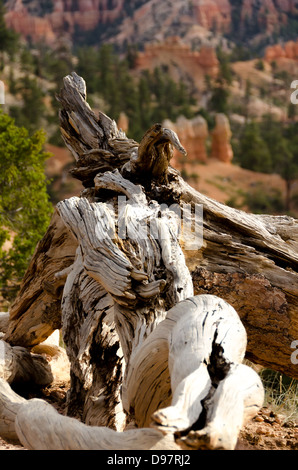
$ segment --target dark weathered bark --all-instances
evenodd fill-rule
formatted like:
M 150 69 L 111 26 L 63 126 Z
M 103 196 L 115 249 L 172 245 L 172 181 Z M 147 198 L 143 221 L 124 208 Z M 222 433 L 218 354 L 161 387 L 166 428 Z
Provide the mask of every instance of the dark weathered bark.
M 292 349 L 291 344 L 298 336 L 298 319 L 297 315 L 298 299 L 298 221 L 290 217 L 247 214 L 217 203 L 194 191 L 183 182 L 181 190 L 183 199 L 204 205 L 204 247 L 199 253 L 185 252 L 186 261 L 192 272 L 196 293 L 206 293 L 219 295 L 233 305 L 239 314 L 247 330 L 248 338 L 247 357 L 257 363 L 279 371 L 298 379 L 297 367 L 291 362 Z
M 122 381 L 122 356 L 119 352 L 119 339 L 115 327 L 113 312 L 113 302 L 109 294 L 99 286 L 97 282 L 86 274 L 79 257 L 74 264 L 72 275 L 68 277 L 65 287 L 62 305 L 63 338 L 66 345 L 66 350 L 70 361 L 71 379 L 71 386 L 69 391 L 67 412 L 69 416 L 77 417 L 89 425 L 107 426 L 114 429 L 122 430 L 125 423 L 124 416 L 119 417 L 121 410 L 120 388 Z

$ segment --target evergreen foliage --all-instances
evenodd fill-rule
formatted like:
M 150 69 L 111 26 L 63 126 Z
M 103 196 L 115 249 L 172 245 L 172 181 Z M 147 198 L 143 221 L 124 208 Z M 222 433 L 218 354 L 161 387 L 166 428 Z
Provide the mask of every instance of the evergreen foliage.
M 41 121 L 46 112 L 46 107 L 43 100 L 44 95 L 38 83 L 36 78 L 30 78 L 28 74 L 20 79 L 15 87 L 15 93 L 19 93 L 23 102 L 23 106 L 10 106 L 10 115 L 14 118 L 17 125 L 26 127 L 31 132 L 38 130 L 41 126 Z
M 4 17 L 5 10 L 2 0 L 0 0 L 0 71 L 2 71 L 4 67 L 4 52 L 11 56 L 15 53 L 17 49 L 18 39 L 18 35 L 13 31 L 7 28 Z
M 286 186 L 286 195 L 284 207 L 284 211 L 290 211 L 291 207 L 291 192 L 293 183 L 298 177 L 298 123 L 295 122 L 282 125 L 282 123 L 273 119 L 271 115 L 267 115 L 259 122 L 252 121 L 246 124 L 236 147 L 236 158 L 242 167 L 251 170 L 266 173 L 277 173 L 285 180 Z
M 261 135 L 259 125 L 255 122 L 249 122 L 246 126 L 240 140 L 239 145 L 239 153 L 241 166 L 244 168 L 259 172 L 270 173 L 272 170 L 272 162 L 270 153 L 268 147 L 266 143 L 263 139 Z
M 38 131 L 30 137 L 27 129 L 16 126 L 13 119 L 0 111 L 0 289 L 6 298 L 12 297 L 15 293 L 26 269 L 35 248 L 47 228 L 52 210 L 48 198 L 44 165 L 46 159 L 49 155 L 43 151 L 45 136 L 43 131 Z M 11 241 L 11 247 L 7 250 L 3 249 L 4 243 L 9 240 Z

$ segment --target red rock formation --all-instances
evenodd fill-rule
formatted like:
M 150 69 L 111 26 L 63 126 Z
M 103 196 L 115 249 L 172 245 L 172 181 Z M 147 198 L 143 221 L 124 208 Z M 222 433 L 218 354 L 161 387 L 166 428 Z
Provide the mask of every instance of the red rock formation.
M 121 112 L 117 122 L 117 125 L 120 130 L 121 128 L 123 132 L 127 133 L 129 128 L 129 120 L 127 116 L 124 112 Z
M 181 140 L 182 144 L 186 149 L 188 153 L 187 162 L 206 162 L 208 157 L 206 147 L 206 142 L 209 134 L 208 130 L 208 126 L 206 120 L 202 116 L 198 116 L 191 120 L 181 117 L 177 120 L 176 125 L 177 132 Z
M 284 13 L 295 15 L 298 13 L 298 4 L 296 0 L 275 0 L 276 9 L 281 12 Z
M 176 37 L 172 37 L 162 43 L 150 44 L 145 44 L 145 51 L 139 54 L 136 61 L 136 70 L 152 69 L 163 65 L 167 65 L 173 77 L 179 79 L 180 76 L 175 77 L 175 73 L 181 74 L 181 71 L 190 77 L 195 84 L 200 88 L 204 85 L 204 78 L 207 74 L 212 77 L 216 77 L 219 70 L 219 62 L 213 48 L 205 46 L 201 48 L 200 52 L 192 51 L 189 46 L 184 44 Z
M 12 28 L 24 37 L 30 36 L 34 42 L 43 40 L 48 44 L 52 44 L 60 33 L 72 35 L 77 27 L 83 31 L 93 30 L 99 23 L 103 24 L 114 21 L 121 15 L 123 10 L 124 0 L 114 0 L 110 9 L 108 0 L 53 0 L 54 7 L 52 12 L 46 14 L 42 17 L 31 14 L 27 7 L 23 5 L 22 0 L 11 0 L 8 5 L 8 11 L 5 18 L 8 27 Z
M 283 58 L 295 60 L 298 60 L 298 42 L 290 41 L 283 46 L 279 44 L 267 47 L 265 53 L 265 57 L 264 57 L 267 62 L 270 62 Z
M 163 121 L 163 126 L 172 130 L 178 134 L 180 142 L 187 151 L 187 155 L 185 162 L 189 163 L 194 162 L 198 163 L 199 162 L 203 163 L 207 161 L 206 141 L 209 134 L 206 120 L 202 116 L 198 116 L 191 120 L 189 120 L 183 116 L 180 116 L 175 123 L 174 123 L 169 120 Z M 175 151 L 173 159 L 171 161 L 171 165 L 177 169 L 181 169 L 183 165 L 183 159 L 185 159 L 178 151 Z
M 242 21 L 244 22 L 246 17 L 255 20 L 253 16 L 254 10 L 257 15 L 257 20 L 259 25 L 264 33 L 272 33 L 278 31 L 280 27 L 286 25 L 288 21 L 288 15 L 297 15 L 298 11 L 298 4 L 296 0 L 262 0 L 260 3 L 256 0 L 243 0 L 241 15 Z
M 169 2 L 160 2 L 160 0 L 147 0 L 142 6 L 136 6 L 139 2 L 130 2 L 131 15 L 127 14 L 128 1 L 120 0 L 53 0 L 53 11 L 46 14 L 37 0 L 6 0 L 5 5 L 8 10 L 6 17 L 8 26 L 12 27 L 24 36 L 31 36 L 34 41 L 43 40 L 51 42 L 54 35 L 59 36 L 63 32 L 71 35 L 77 29 L 84 31 L 91 30 L 100 24 L 113 23 L 118 19 L 122 21 L 115 30 L 114 39 L 117 43 L 147 42 L 149 37 L 161 40 L 169 35 L 174 28 L 181 33 L 195 25 L 199 25 L 206 29 L 222 33 L 230 32 L 233 25 L 232 16 L 233 11 L 237 10 L 242 22 L 241 29 L 247 19 L 253 22 L 257 21 L 263 31 L 271 33 L 287 23 L 289 15 L 298 14 L 298 5 L 297 0 L 245 0 L 237 3 L 230 0 L 193 0 L 189 3 L 182 0 L 173 0 Z
M 184 163 L 204 163 L 208 161 L 208 156 L 206 144 L 209 134 L 207 122 L 202 116 L 197 116 L 190 120 L 186 119 L 183 115 L 174 123 L 169 120 L 163 121 L 163 126 L 171 129 L 177 133 L 181 142 L 187 153 L 187 157 L 185 161 L 179 152 L 174 151 L 174 156 L 170 164 L 178 169 L 182 168 Z M 223 114 L 216 114 L 216 125 L 214 129 L 211 133 L 212 146 L 211 148 L 210 157 L 225 163 L 230 163 L 233 158 L 233 151 L 230 142 L 232 135 L 228 118 Z
M 48 44 L 53 43 L 56 37 L 50 24 L 46 18 L 35 17 L 30 15 L 27 10 L 23 5 L 21 0 L 17 0 L 14 10 L 10 11 L 5 15 L 5 19 L 6 23 L 9 28 L 13 29 L 22 36 L 27 38 L 29 35 L 33 41 L 38 40 L 44 40 Z
M 230 141 L 232 135 L 230 127 L 229 121 L 226 115 L 222 114 L 216 114 L 216 125 L 212 133 L 212 142 L 211 157 L 219 160 L 226 163 L 230 163 L 233 158 L 233 151 L 231 146 Z
M 295 43 L 294 41 L 290 41 L 286 43 L 284 47 L 285 47 L 285 53 L 287 58 L 297 60 L 298 58 L 298 42 Z
M 195 17 L 197 21 L 200 25 L 204 27 L 208 30 L 214 30 L 217 32 L 223 32 L 225 33 L 230 31 L 231 23 L 231 6 L 229 0 L 193 0 L 193 8 Z

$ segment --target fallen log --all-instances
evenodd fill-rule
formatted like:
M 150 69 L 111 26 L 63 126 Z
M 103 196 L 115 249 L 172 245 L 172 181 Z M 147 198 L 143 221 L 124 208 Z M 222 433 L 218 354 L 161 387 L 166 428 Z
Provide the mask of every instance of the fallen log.
M 157 185 L 155 181 L 148 178 L 151 187 L 146 189 L 147 198 L 169 205 L 178 204 L 200 205 L 203 209 L 203 246 L 195 250 L 183 249 L 183 239 L 180 241 L 187 265 L 193 277 L 195 293 L 205 293 L 214 294 L 227 300 L 239 313 L 248 333 L 247 357 L 254 362 L 280 371 L 294 378 L 298 377 L 297 367 L 291 362 L 291 345 L 298 337 L 298 321 L 297 317 L 298 297 L 297 267 L 298 259 L 298 221 L 288 216 L 255 215 L 240 211 L 217 202 L 197 192 L 182 179 L 177 171 L 169 167 L 167 177 L 170 183 Z M 120 169 L 125 177 L 129 174 L 134 183 L 136 177 L 131 170 L 138 158 L 138 143 L 127 138 L 123 132 L 117 129 L 116 123 L 101 112 L 97 117 L 87 104 L 85 84 L 81 78 L 74 74 L 65 79 L 64 86 L 59 97 L 62 107 L 60 117 L 62 134 L 66 144 L 76 158 L 75 177 L 79 177 L 83 161 L 85 161 L 84 172 L 88 167 L 91 172 L 87 179 L 82 178 L 86 190 L 81 194 L 95 200 L 107 201 L 107 194 L 102 186 L 97 187 L 91 161 L 103 165 L 101 171 Z M 47 327 L 42 336 L 35 330 L 39 313 L 34 308 L 34 303 L 45 310 L 40 321 L 41 329 L 45 328 L 49 317 L 57 326 L 61 320 L 61 311 L 60 307 L 62 286 L 59 291 L 53 314 L 53 277 L 73 262 L 77 244 L 56 213 L 50 232 L 57 223 L 64 242 L 60 249 L 46 236 L 50 253 L 60 257 L 60 265 L 49 265 L 39 258 L 41 253 L 44 257 L 42 246 L 38 248 L 26 276 L 21 290 L 12 309 L 10 330 L 4 339 L 10 343 L 28 347 L 43 340 L 53 329 Z M 150 147 L 147 135 L 142 148 Z M 74 119 L 83 123 L 79 129 L 74 123 Z M 51 290 L 49 302 L 43 296 L 48 296 Z M 36 265 L 43 268 L 36 271 Z M 42 289 L 44 281 L 47 290 Z M 31 316 L 35 319 L 31 325 Z

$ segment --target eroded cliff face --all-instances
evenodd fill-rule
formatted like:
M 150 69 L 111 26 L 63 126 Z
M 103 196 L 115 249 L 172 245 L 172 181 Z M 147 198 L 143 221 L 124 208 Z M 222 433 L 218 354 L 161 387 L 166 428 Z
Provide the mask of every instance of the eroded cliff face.
M 202 46 L 200 51 L 192 51 L 190 47 L 182 42 L 179 37 L 169 37 L 163 42 L 159 42 L 150 44 L 146 44 L 144 52 L 138 54 L 135 66 L 135 70 L 141 70 L 152 69 L 166 65 L 172 77 L 178 80 L 182 78 L 189 81 L 191 83 L 195 83 L 198 89 L 204 89 L 205 76 L 216 77 L 219 71 L 219 62 L 214 49 L 208 46 Z
M 210 0 L 206 1 L 202 0 L 193 0 L 193 10 L 195 17 L 196 21 L 202 26 L 208 30 L 213 30 L 219 32 L 226 33 L 230 31 L 231 27 L 231 16 L 232 8 L 229 0 Z
M 194 0 L 190 1 L 180 0 L 125 0 L 6 0 L 5 5 L 7 10 L 6 19 L 8 25 L 25 37 L 31 37 L 33 41 L 44 40 L 49 43 L 53 42 L 63 32 L 71 37 L 77 31 L 83 32 L 92 31 L 97 28 L 98 40 L 108 37 L 112 37 L 114 42 L 146 43 L 158 40 L 162 41 L 169 36 L 178 35 L 183 38 L 191 28 L 198 25 L 205 30 L 223 34 L 236 32 L 241 30 L 244 37 L 248 31 L 250 35 L 276 32 L 282 26 L 287 24 L 290 17 L 298 14 L 298 0 Z M 108 36 L 102 34 L 108 31 Z
M 40 2 L 34 1 L 10 0 L 5 4 L 7 12 L 5 17 L 7 25 L 15 30 L 25 38 L 30 37 L 33 42 L 44 40 L 49 44 L 55 41 L 59 36 L 62 33 L 72 36 L 76 30 L 87 31 L 93 30 L 97 25 L 102 24 L 113 23 L 120 17 L 123 12 L 124 6 L 124 0 L 44 0 Z

